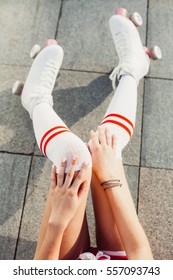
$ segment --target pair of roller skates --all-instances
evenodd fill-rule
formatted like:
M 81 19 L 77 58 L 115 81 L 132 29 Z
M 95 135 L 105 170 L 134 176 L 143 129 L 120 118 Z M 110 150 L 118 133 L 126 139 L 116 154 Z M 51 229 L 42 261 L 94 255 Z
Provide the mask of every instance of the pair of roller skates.
M 162 58 L 162 54 L 160 49 L 157 45 L 150 49 L 143 47 L 138 33 L 136 27 L 141 26 L 142 24 L 142 19 L 140 15 L 136 12 L 131 15 L 128 15 L 127 10 L 123 8 L 119 8 L 114 15 L 110 18 L 109 23 L 110 29 L 115 45 L 116 50 L 119 58 L 119 65 L 114 70 L 110 76 L 114 85 L 115 78 L 119 77 L 122 71 L 126 72 L 133 76 L 138 81 L 144 76 L 145 76 L 149 69 L 150 59 L 156 60 Z M 29 56 L 38 62 L 34 61 L 28 76 L 26 82 L 30 79 L 30 83 L 24 84 L 19 81 L 15 82 L 12 89 L 12 93 L 19 95 L 25 93 L 25 91 L 30 90 L 32 95 L 34 90 L 32 87 L 32 75 L 36 70 L 37 66 L 39 68 L 37 64 L 42 63 L 43 68 L 40 71 L 39 75 L 41 75 L 41 72 L 45 65 L 49 64 L 49 55 L 44 55 L 44 49 L 49 49 L 50 47 L 57 48 L 57 59 L 55 59 L 54 64 L 52 68 L 58 71 L 54 71 L 56 76 L 61 65 L 63 56 L 63 51 L 60 51 L 61 46 L 58 46 L 56 41 L 52 39 L 53 40 L 47 40 L 43 49 L 39 45 L 35 45 L 32 49 Z M 50 94 L 56 79 L 53 81 L 48 91 L 47 89 L 49 84 L 45 84 L 44 77 L 46 80 L 45 74 L 49 75 L 49 66 L 46 71 L 44 69 L 44 74 L 41 78 L 35 79 L 35 83 L 40 84 L 39 90 L 47 93 L 45 94 Z M 38 85 L 34 85 L 34 88 L 38 89 Z M 26 88 L 30 86 L 30 89 Z M 50 68 L 50 73 L 52 70 Z

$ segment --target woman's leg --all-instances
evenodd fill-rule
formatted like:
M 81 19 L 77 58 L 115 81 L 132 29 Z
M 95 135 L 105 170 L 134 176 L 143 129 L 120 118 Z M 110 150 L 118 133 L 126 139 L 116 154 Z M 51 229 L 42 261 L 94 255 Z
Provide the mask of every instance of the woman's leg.
M 33 63 L 26 81 L 22 94 L 22 104 L 29 113 L 32 120 L 35 134 L 38 145 L 43 154 L 49 158 L 56 166 L 58 174 L 62 159 L 67 158 L 67 163 L 65 172 L 67 173 L 73 156 L 76 155 L 78 159 L 78 163 L 76 167 L 76 171 L 80 170 L 84 162 L 89 163 L 88 180 L 91 178 L 91 157 L 89 152 L 82 140 L 72 133 L 61 119 L 55 112 L 52 107 L 53 105 L 52 95 L 51 95 L 53 88 L 62 60 L 63 52 L 60 46 L 56 45 L 52 45 L 44 48 L 35 59 Z M 75 216 L 66 229 L 62 243 L 60 253 L 60 258 L 77 258 L 80 253 L 89 246 L 89 238 L 85 213 L 86 202 L 88 193 L 87 192 Z M 39 234 L 36 252 L 40 247 L 43 242 L 51 210 L 50 199 L 50 195 L 49 193 L 43 216 Z
M 115 166 L 115 170 L 119 168 L 119 165 L 122 160 L 122 150 L 126 145 L 129 141 L 132 136 L 135 123 L 136 112 L 137 96 L 137 85 L 135 80 L 132 76 L 126 75 L 121 78 L 121 79 L 114 95 L 108 108 L 101 124 L 102 127 L 108 127 L 111 135 L 115 134 L 117 141 L 117 148 L 115 156 L 117 160 L 117 166 Z M 97 245 L 100 250 L 120 251 L 125 250 L 122 243 L 118 232 L 115 220 L 113 217 L 112 212 L 104 191 L 100 185 L 98 178 L 93 173 L 91 185 L 91 189 L 95 215 L 96 223 L 96 233 Z
M 58 173 L 61 162 L 63 158 L 67 159 L 66 173 L 68 172 L 73 155 L 76 155 L 78 158 L 78 162 L 75 170 L 80 170 L 82 165 L 84 161 L 88 163 L 90 168 L 92 166 L 90 153 L 86 147 L 85 143 L 78 137 L 73 133 L 70 130 L 48 103 L 40 103 L 33 109 L 33 125 L 36 138 L 38 146 L 45 156 L 47 156 L 55 165 L 57 169 L 57 173 Z
M 135 124 L 137 99 L 137 88 L 139 80 L 148 72 L 149 66 L 149 59 L 145 53 L 138 33 L 135 26 L 126 18 L 120 15 L 111 17 L 109 22 L 112 35 L 119 59 L 119 65 L 115 69 L 111 75 L 113 82 L 117 79 L 119 83 L 111 102 L 101 123 L 102 128 L 108 127 L 111 135 L 116 135 L 116 151 L 115 155 L 117 162 L 115 169 L 119 167 L 122 163 L 122 151 L 132 137 Z M 94 206 L 96 221 L 97 242 L 99 249 L 106 250 L 123 250 L 123 245 L 116 227 L 116 223 L 113 217 L 110 206 L 98 179 L 93 174 L 92 186 L 92 195 Z M 91 140 L 89 145 L 92 152 Z

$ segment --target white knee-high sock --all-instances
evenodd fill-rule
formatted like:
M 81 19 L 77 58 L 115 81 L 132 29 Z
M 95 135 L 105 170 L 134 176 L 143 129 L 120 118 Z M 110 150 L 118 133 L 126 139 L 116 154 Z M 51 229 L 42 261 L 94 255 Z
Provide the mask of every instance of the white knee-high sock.
M 101 124 L 102 127 L 108 127 L 111 135 L 116 134 L 116 144 L 117 146 L 116 151 L 116 155 L 115 155 L 117 159 L 122 159 L 122 152 L 123 148 L 127 145 L 133 134 L 135 123 L 136 116 L 137 96 L 137 84 L 135 79 L 131 76 L 125 73 L 121 78 L 119 82 L 118 86 L 108 108 Z M 89 144 L 92 150 L 91 140 Z
M 57 169 L 58 174 L 60 166 L 62 160 L 66 157 L 67 161 L 66 172 L 68 172 L 72 158 L 75 154 L 78 158 L 78 163 L 75 170 L 80 170 L 82 165 L 84 162 L 89 163 L 89 167 L 93 166 L 92 165 L 91 156 L 86 146 L 82 140 L 70 131 L 66 125 L 61 119 L 55 112 L 51 106 L 47 103 L 41 103 L 34 107 L 33 114 L 33 125 L 36 138 L 38 146 L 45 156 L 46 156 L 55 164 Z

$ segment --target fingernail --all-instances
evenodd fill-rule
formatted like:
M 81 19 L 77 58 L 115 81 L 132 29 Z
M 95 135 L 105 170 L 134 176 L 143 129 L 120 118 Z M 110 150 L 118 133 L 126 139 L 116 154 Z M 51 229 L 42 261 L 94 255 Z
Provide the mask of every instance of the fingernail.
M 73 158 L 73 160 L 77 160 L 77 155 L 74 155 Z
M 84 166 L 86 169 L 89 165 L 89 163 L 85 162 L 84 161 Z
M 65 156 L 62 160 L 62 163 L 65 163 L 66 162 L 66 158 Z

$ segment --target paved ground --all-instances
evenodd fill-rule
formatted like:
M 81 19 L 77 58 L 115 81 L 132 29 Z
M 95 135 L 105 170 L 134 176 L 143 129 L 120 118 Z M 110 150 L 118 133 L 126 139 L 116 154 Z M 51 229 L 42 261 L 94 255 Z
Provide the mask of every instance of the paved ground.
M 49 184 L 50 163 L 41 155 L 35 142 L 31 120 L 20 104 L 20 98 L 11 95 L 11 86 L 16 79 L 24 80 L 31 63 L 28 54 L 34 43 L 42 44 L 46 38 L 57 38 L 64 49 L 65 55 L 59 83 L 54 89 L 55 109 L 71 129 L 86 141 L 91 128 L 96 128 L 104 113 L 113 94 L 108 74 L 118 61 L 110 35 L 108 27 L 108 19 L 117 7 L 124 6 L 131 12 L 135 10 L 139 11 L 143 17 L 144 24 L 139 30 L 143 41 L 150 47 L 155 44 L 159 44 L 163 53 L 163 61 L 152 63 L 150 71 L 146 78 L 140 83 L 139 90 L 137 121 L 134 137 L 124 152 L 124 163 L 128 179 L 140 220 L 148 236 L 156 259 L 173 259 L 173 132 L 172 128 L 173 114 L 172 106 L 173 102 L 173 92 L 172 42 L 173 34 L 172 23 L 173 5 L 172 0 L 134 0 L 130 1 L 124 0 L 87 0 L 32 0 L 6 1 L 0 0 L 0 32 L 1 36 L 0 65 L 0 180 L 0 259 L 32 259 L 35 247 L 40 218 L 44 205 Z M 94 223 L 91 205 L 89 203 L 88 211 L 92 241 L 94 245 Z

